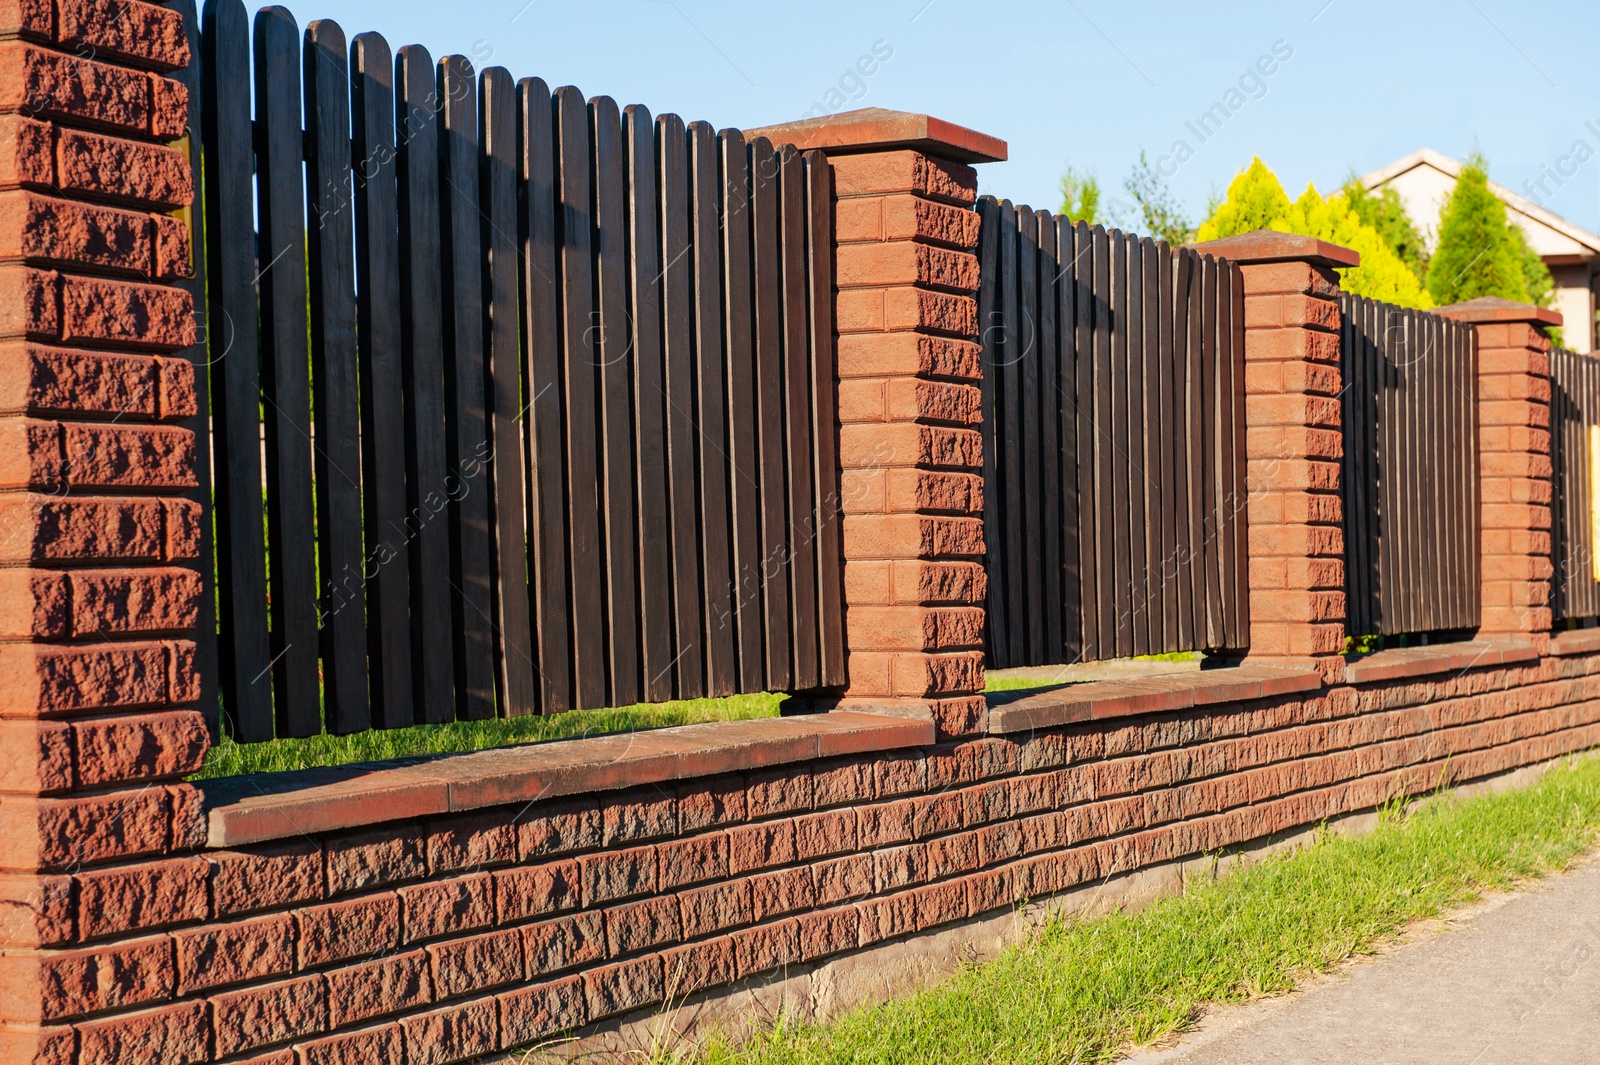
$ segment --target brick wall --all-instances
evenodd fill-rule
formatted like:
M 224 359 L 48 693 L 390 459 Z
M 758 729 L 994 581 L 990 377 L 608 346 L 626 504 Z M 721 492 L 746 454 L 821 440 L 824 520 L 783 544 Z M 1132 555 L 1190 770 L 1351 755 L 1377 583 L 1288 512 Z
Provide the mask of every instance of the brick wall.
M 829 760 L 655 787 L 314 835 L 190 858 L 96 864 L 59 889 L 65 914 L 55 950 L 7 952 L 2 1004 L 13 1020 L 26 1013 L 44 1026 L 7 1026 L 0 1061 L 448 1062 L 473 1059 L 557 1034 L 875 945 L 932 931 L 1124 872 L 1215 851 L 1454 781 L 1483 777 L 1600 744 L 1600 656 L 1557 658 L 1039 731 L 1030 735 L 968 739 L 905 752 Z M 77 1049 L 77 1056 L 17 1056 L 31 1041 Z
M 98 1023 L 94 1034 L 38 1025 L 60 1015 L 101 1012 L 172 994 L 172 937 L 142 933 L 162 923 L 208 916 L 209 863 L 192 853 L 205 838 L 194 789 L 172 781 L 200 765 L 208 742 L 205 724 L 189 704 L 197 697 L 192 631 L 200 595 L 199 546 L 195 437 L 182 422 L 197 415 L 194 369 L 184 352 L 198 339 L 192 297 L 179 282 L 191 273 L 190 233 L 174 212 L 193 200 L 192 168 L 173 146 L 188 124 L 188 94 L 178 76 L 190 53 L 177 11 L 142 2 L 22 0 L 0 11 L 0 159 L 0 566 L 0 965 L 0 1061 L 131 1061 L 125 1039 L 146 1022 L 118 1016 Z

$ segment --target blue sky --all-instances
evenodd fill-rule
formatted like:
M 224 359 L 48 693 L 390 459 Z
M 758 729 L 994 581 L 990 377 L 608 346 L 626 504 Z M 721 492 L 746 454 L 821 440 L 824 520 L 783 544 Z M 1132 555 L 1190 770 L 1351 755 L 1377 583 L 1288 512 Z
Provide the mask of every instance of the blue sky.
M 1258 152 L 1295 194 L 1310 180 L 1326 191 L 1354 168 L 1366 172 L 1425 145 L 1458 157 L 1477 146 L 1488 155 L 1492 177 L 1517 190 L 1559 164 L 1571 175 L 1547 183 L 1546 206 L 1587 228 L 1600 231 L 1600 158 L 1563 162 L 1579 140 L 1600 152 L 1600 96 L 1588 90 L 1593 47 L 1600 41 L 1600 5 L 1570 0 L 1532 5 L 1505 0 L 1300 0 L 1212 2 L 826 0 L 789 3 L 729 0 L 291 0 L 296 19 L 333 18 L 349 33 L 378 29 L 396 46 L 413 42 L 527 75 L 724 126 L 749 127 L 797 118 L 816 107 L 878 106 L 933 114 L 1007 139 L 1011 160 L 979 168 L 984 191 L 1041 207 L 1057 206 L 1056 182 L 1065 164 L 1094 171 L 1114 195 L 1142 147 L 1154 161 L 1170 156 L 1171 188 L 1192 217 Z M 1202 142 L 1190 126 L 1217 101 L 1236 105 Z M 853 71 L 876 48 L 883 61 L 867 62 L 868 78 Z M 1182 139 L 1194 153 L 1179 163 L 1172 149 Z

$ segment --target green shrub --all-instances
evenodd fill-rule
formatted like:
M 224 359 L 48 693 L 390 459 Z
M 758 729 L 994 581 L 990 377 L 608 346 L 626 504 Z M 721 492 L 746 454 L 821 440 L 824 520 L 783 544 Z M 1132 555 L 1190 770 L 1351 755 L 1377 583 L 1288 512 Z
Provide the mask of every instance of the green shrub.
M 1428 291 L 1440 305 L 1493 296 L 1527 303 L 1529 296 L 1522 250 L 1525 246 L 1512 231 L 1503 202 L 1489 189 L 1486 164 L 1479 154 L 1467 160 L 1441 213 L 1437 247 L 1428 272 Z
M 1343 192 L 1324 199 L 1310 184 L 1298 200 L 1291 202 L 1275 174 L 1257 158 L 1229 186 L 1227 197 L 1200 229 L 1196 239 L 1204 241 L 1266 229 L 1315 237 L 1359 252 L 1361 265 L 1338 270 L 1343 291 L 1408 307 L 1425 309 L 1434 306 L 1418 277 L 1390 247 L 1376 228 L 1364 222 Z

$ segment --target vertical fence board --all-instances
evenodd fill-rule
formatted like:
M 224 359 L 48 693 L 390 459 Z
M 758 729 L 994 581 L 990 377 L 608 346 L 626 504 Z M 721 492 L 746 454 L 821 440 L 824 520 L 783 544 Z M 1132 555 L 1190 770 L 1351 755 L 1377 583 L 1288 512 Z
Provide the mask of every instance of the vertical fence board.
M 268 7 L 257 13 L 254 26 L 254 63 L 258 130 L 257 143 L 260 321 L 266 430 L 267 514 L 273 673 L 279 735 L 300 737 L 315 735 L 322 727 L 318 669 L 316 519 L 313 497 L 310 381 L 308 365 L 306 248 L 299 32 L 286 8 Z
M 1126 388 L 1127 392 L 1127 416 L 1125 433 L 1118 437 L 1127 456 L 1128 507 L 1126 513 L 1129 560 L 1129 596 L 1127 609 L 1132 638 L 1131 651 L 1136 655 L 1150 654 L 1149 621 L 1150 562 L 1147 552 L 1146 486 L 1148 481 L 1145 406 L 1146 385 L 1144 261 L 1144 245 L 1135 235 L 1122 238 L 1127 250 L 1127 298 L 1121 324 L 1127 338 Z
M 1091 661 L 1108 655 L 1098 607 L 1100 600 L 1098 549 L 1100 545 L 1096 488 L 1098 484 L 1096 416 L 1098 399 L 1096 372 L 1097 303 L 1095 290 L 1097 237 L 1086 223 L 1079 221 L 1074 227 L 1074 345 L 1076 353 L 1075 426 L 1076 433 L 1079 559 L 1079 589 L 1083 627 L 1083 656 Z
M 760 464 L 758 450 L 758 426 L 755 419 L 743 416 L 757 409 L 756 342 L 753 308 L 753 256 L 751 226 L 752 183 L 749 154 L 743 135 L 729 129 L 718 134 L 722 178 L 724 322 L 729 437 L 728 456 L 733 535 L 734 610 L 740 685 L 764 685 L 766 676 L 762 628 Z
M 309 302 L 315 436 L 315 468 L 324 700 L 328 731 L 350 734 L 372 725 L 367 686 L 366 580 L 363 556 L 359 386 L 357 369 L 353 197 L 351 166 L 350 80 L 344 34 L 335 22 L 320 19 L 307 27 L 303 52 L 307 159 Z
M 1020 574 L 1025 616 L 1023 653 L 1027 662 L 1043 661 L 1044 650 L 1043 631 L 1039 615 L 1042 581 L 1043 527 L 1039 498 L 1041 462 L 1038 304 L 1038 227 L 1035 212 L 1024 205 L 1016 209 L 1018 235 L 1015 264 L 1019 317 L 1014 335 L 1019 343 L 1007 363 L 1018 381 L 1019 406 L 1015 411 L 1018 433 L 1020 479 L 1008 486 L 1007 493 L 1018 514 L 1022 546 Z
M 484 282 L 488 436 L 491 451 L 488 531 L 493 543 L 492 614 L 498 637 L 493 642 L 501 713 L 512 716 L 530 714 L 539 709 L 530 597 L 528 509 L 524 419 L 528 403 L 524 396 L 521 362 L 519 308 L 518 136 L 517 91 L 512 75 L 502 67 L 485 69 L 480 78 L 480 174 L 481 240 L 485 255 Z
M 834 235 L 831 221 L 832 171 L 825 155 L 817 150 L 804 154 L 807 184 L 806 209 L 809 217 L 808 252 L 809 265 L 808 294 L 811 310 L 810 357 L 813 392 L 812 402 L 817 524 L 821 684 L 832 687 L 845 684 L 843 589 L 840 523 L 841 504 L 838 465 L 836 376 L 832 252 Z
M 1000 249 L 1002 221 L 1000 203 L 987 195 L 979 199 L 980 237 L 977 251 L 980 278 L 977 305 L 981 362 L 980 401 L 988 431 L 983 449 L 984 513 L 986 541 L 998 545 L 1002 527 L 997 445 L 999 370 L 1004 349 L 1003 326 L 1004 314 L 1000 306 Z M 1010 662 L 1009 627 L 1011 613 L 1007 607 L 1007 583 L 1004 577 L 1005 554 L 996 547 L 988 548 L 987 614 L 986 643 L 989 661 L 1000 667 Z
M 388 42 L 375 33 L 362 33 L 353 40 L 351 50 L 355 205 L 356 331 L 359 348 L 360 408 L 364 445 L 361 450 L 364 517 L 367 534 L 367 564 L 374 570 L 367 584 L 368 610 L 367 652 L 373 725 L 389 729 L 414 723 L 409 601 L 410 593 L 406 515 L 406 432 L 399 318 L 393 310 L 400 305 L 399 212 L 396 188 L 394 65 Z
M 1062 540 L 1059 576 L 1055 579 L 1061 589 L 1062 662 L 1072 662 L 1085 653 L 1081 553 L 1081 518 L 1078 495 L 1079 439 L 1077 318 L 1078 298 L 1076 229 L 1067 218 L 1055 219 L 1057 247 L 1056 279 L 1057 323 L 1056 350 L 1058 371 L 1055 397 L 1061 446 L 1057 492 L 1061 503 Z M 990 417 L 988 403 L 983 408 L 984 419 Z
M 656 121 L 661 209 L 659 306 L 663 328 L 663 370 L 665 402 L 665 438 L 670 516 L 665 532 L 671 539 L 674 671 L 678 696 L 705 690 L 706 663 L 701 604 L 704 600 L 699 550 L 705 535 L 699 531 L 699 498 L 696 451 L 695 370 L 693 343 L 694 274 L 691 253 L 691 202 L 688 135 L 681 118 L 665 114 Z M 643 135 L 635 125 L 632 140 L 637 163 Z
M 1033 222 L 1037 233 L 1038 313 L 1037 324 L 1040 461 L 1040 483 L 1037 489 L 1042 541 L 1042 576 L 1039 585 L 1041 601 L 1035 614 L 1041 627 L 1045 656 L 1060 661 L 1068 661 L 1062 639 L 1063 609 L 1067 602 L 1062 585 L 1061 554 L 1064 524 L 1060 502 L 1061 437 L 1058 419 L 1060 392 L 1058 364 L 1057 290 L 1059 269 L 1056 227 L 1051 213 L 1038 211 Z
M 661 316 L 663 272 L 661 266 L 655 125 L 647 109 L 634 104 L 625 109 L 624 128 L 631 304 L 634 420 L 632 428 L 637 499 L 636 560 L 642 639 L 643 699 L 656 702 L 672 698 L 675 649 L 671 524 L 669 520 L 666 388 Z
M 784 373 L 782 405 L 787 417 L 785 465 L 788 483 L 787 556 L 790 564 L 785 567 L 791 606 L 792 666 L 790 681 L 793 690 L 806 691 L 819 685 L 816 540 L 814 530 L 814 506 L 812 376 L 808 337 L 810 327 L 807 292 L 805 177 L 803 160 L 793 148 L 786 145 L 779 156 L 780 242 Z
M 1198 491 L 1198 485 L 1192 476 L 1190 426 L 1194 412 L 1190 389 L 1189 361 L 1190 341 L 1190 292 L 1195 282 L 1193 266 L 1197 254 L 1181 247 L 1174 254 L 1171 342 L 1172 423 L 1174 486 L 1174 571 L 1177 575 L 1176 618 L 1177 639 L 1181 646 L 1192 647 L 1195 641 L 1195 614 L 1193 574 L 1196 570 L 1195 543 L 1191 519 L 1193 511 L 1192 494 Z
M 529 549 L 532 590 L 531 612 L 536 633 L 540 710 L 547 714 L 574 706 L 570 637 L 568 527 L 563 446 L 562 336 L 563 292 L 558 254 L 558 198 L 553 100 L 546 84 L 537 78 L 518 82 L 518 238 L 521 250 L 520 330 L 525 371 L 525 425 L 529 480 Z
M 453 720 L 455 672 L 451 626 L 450 554 L 448 520 L 445 515 L 446 469 L 442 301 L 443 293 L 440 234 L 438 109 L 433 66 L 429 53 L 416 45 L 399 49 L 395 78 L 400 99 L 397 114 L 398 193 L 400 212 L 402 370 L 409 413 L 406 447 L 407 521 L 412 533 L 410 551 L 413 684 L 421 722 L 435 723 Z
M 756 464 L 753 468 L 759 502 L 760 551 L 754 570 L 761 592 L 756 607 L 762 621 L 766 686 L 771 690 L 785 690 L 790 686 L 792 653 L 786 634 L 789 626 L 789 588 L 777 565 L 787 537 L 784 434 L 782 284 L 780 248 L 779 160 L 767 138 L 758 137 L 748 143 L 751 188 L 755 329 Z

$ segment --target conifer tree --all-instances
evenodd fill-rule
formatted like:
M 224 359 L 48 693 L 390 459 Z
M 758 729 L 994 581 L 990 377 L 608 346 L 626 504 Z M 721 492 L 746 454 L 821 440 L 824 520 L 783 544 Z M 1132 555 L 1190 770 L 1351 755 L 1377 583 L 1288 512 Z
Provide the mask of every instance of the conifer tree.
M 1428 291 L 1439 306 L 1487 296 L 1525 302 L 1530 301 L 1522 252 L 1523 242 L 1512 234 L 1504 203 L 1488 188 L 1487 166 L 1482 156 L 1475 153 L 1464 165 L 1451 194 L 1441 212 L 1436 250 L 1430 261 L 1427 280 Z

